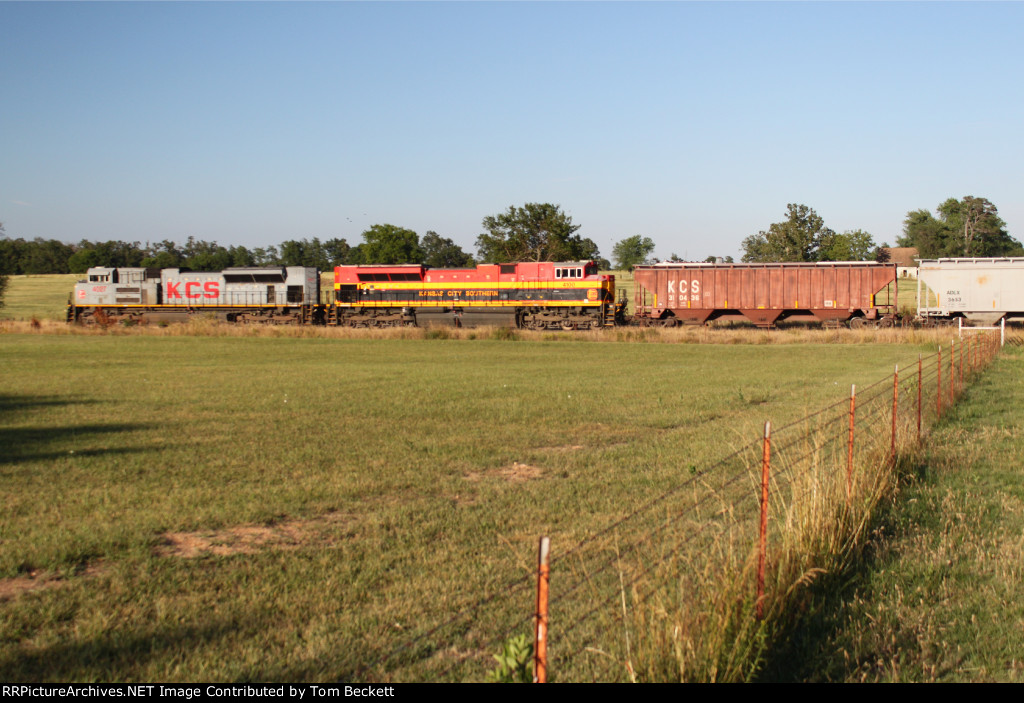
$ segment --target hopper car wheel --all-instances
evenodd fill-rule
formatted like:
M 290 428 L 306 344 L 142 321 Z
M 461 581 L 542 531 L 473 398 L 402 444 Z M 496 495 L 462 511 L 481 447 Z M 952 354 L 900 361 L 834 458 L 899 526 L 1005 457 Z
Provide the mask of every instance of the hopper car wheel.
M 849 320 L 849 325 L 851 329 L 861 329 L 866 327 L 868 323 L 864 318 L 860 317 L 856 317 Z
M 894 326 L 894 319 L 887 317 L 882 317 L 877 323 L 877 328 L 890 328 Z

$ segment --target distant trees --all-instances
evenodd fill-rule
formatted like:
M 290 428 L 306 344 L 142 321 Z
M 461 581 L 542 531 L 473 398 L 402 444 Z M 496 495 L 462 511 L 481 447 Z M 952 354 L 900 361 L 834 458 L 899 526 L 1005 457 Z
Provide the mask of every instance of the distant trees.
M 450 239 L 442 237 L 433 231 L 428 231 L 420 242 L 423 254 L 423 263 L 431 267 L 448 268 L 460 268 L 471 267 L 475 265 L 473 257 L 465 252 Z
M 863 230 L 858 229 L 840 234 L 831 231 L 820 239 L 818 251 L 818 261 L 866 261 L 873 258 L 876 248 L 872 236 Z
M 486 231 L 477 237 L 476 243 L 480 260 L 491 263 L 502 263 L 520 261 L 559 261 L 596 260 L 600 258 L 598 247 L 593 241 L 576 234 L 580 226 L 572 223 L 572 218 L 563 212 L 559 206 L 548 203 L 528 203 L 521 207 L 510 206 L 506 212 L 483 218 L 482 225 Z
M 358 252 L 357 259 L 354 263 L 393 264 L 420 263 L 423 259 L 423 252 L 420 246 L 418 235 L 414 231 L 389 224 L 376 224 L 361 234 L 365 242 L 357 247 Z
M 835 233 L 826 227 L 822 218 L 812 209 L 805 205 L 787 204 L 787 219 L 783 222 L 771 224 L 767 231 L 762 231 L 743 240 L 742 244 L 745 254 L 741 259 L 745 262 L 794 262 L 815 261 L 822 237 L 831 237 Z
M 898 246 L 916 247 L 920 255 L 925 258 L 968 256 L 993 257 L 1019 255 L 1024 253 L 1021 243 L 1009 235 L 995 205 L 985 198 L 966 196 L 960 200 L 949 198 L 937 207 L 938 217 L 923 209 L 908 212 L 904 222 L 903 235 L 897 241 Z
M 745 252 L 742 258 L 743 262 L 797 262 L 867 260 L 873 257 L 875 248 L 871 235 L 861 230 L 848 231 L 840 234 L 825 226 L 824 220 L 810 207 L 800 204 L 787 204 L 787 220 L 772 224 L 767 230 L 743 239 L 742 246 Z
M 617 242 L 613 247 L 612 254 L 616 269 L 632 271 L 635 266 L 646 262 L 654 251 L 655 245 L 651 238 L 638 235 L 633 235 Z
M 345 264 L 423 264 L 433 267 L 461 268 L 475 265 L 475 259 L 451 239 L 429 230 L 421 239 L 415 231 L 385 223 L 373 225 L 361 234 L 362 242 L 353 246 L 345 238 L 319 239 L 287 239 L 279 244 L 249 249 L 243 246 L 226 246 L 189 236 L 184 244 L 168 239 L 142 245 L 138 242 L 80 240 L 77 244 L 67 244 L 54 240 L 8 239 L 0 230 L 0 273 L 16 274 L 55 273 L 82 273 L 94 266 L 174 268 L 211 271 L 232 267 L 295 265 L 315 267 L 325 270 Z M 489 262 L 594 260 L 603 269 L 611 268 L 593 241 L 578 234 L 579 226 L 555 204 L 528 203 L 482 220 L 486 231 L 476 239 L 482 257 Z M 649 239 L 641 238 L 643 246 L 652 246 Z

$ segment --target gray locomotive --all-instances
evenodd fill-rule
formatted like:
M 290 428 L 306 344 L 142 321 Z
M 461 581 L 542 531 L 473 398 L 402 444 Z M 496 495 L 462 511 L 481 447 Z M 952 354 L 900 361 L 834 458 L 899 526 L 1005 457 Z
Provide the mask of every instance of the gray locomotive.
M 202 272 L 176 268 L 118 268 L 94 267 L 87 270 L 87 279 L 76 284 L 67 312 L 68 322 L 145 321 L 177 321 L 199 316 L 240 323 L 257 322 L 304 324 L 322 321 L 324 309 L 319 300 L 320 282 L 317 268 L 294 266 L 228 268 L 217 272 Z

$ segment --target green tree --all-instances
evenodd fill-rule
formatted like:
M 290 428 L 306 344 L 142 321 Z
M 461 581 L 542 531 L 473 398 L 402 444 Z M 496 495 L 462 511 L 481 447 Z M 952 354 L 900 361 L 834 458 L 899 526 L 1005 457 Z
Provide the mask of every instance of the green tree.
M 821 239 L 817 261 L 867 261 L 875 258 L 876 246 L 871 235 L 863 230 L 858 229 L 840 234 L 832 232 Z
M 966 256 L 994 257 L 1024 254 L 1022 244 L 1007 233 L 1005 223 L 999 216 L 996 206 L 986 199 L 972 196 L 966 196 L 960 200 L 949 198 L 937 207 L 938 217 L 923 209 L 908 212 L 904 225 L 904 234 L 896 241 L 899 246 L 916 247 L 921 257 L 928 258 Z
M 147 256 L 142 260 L 141 265 L 146 267 L 167 268 L 177 268 L 183 266 L 182 262 L 184 257 L 182 252 L 176 243 L 170 240 L 164 240 L 155 244 L 147 244 Z
M 822 241 L 835 236 L 834 232 L 825 226 L 822 218 L 812 209 L 805 205 L 787 204 L 787 220 L 772 224 L 767 231 L 762 231 L 743 240 L 742 244 L 745 254 L 741 259 L 745 262 L 809 262 L 818 260 Z
M 449 238 L 444 238 L 433 231 L 427 231 L 420 242 L 424 255 L 423 263 L 428 266 L 442 268 L 457 268 L 472 267 L 475 263 L 473 257 L 465 252 Z
M 41 274 L 68 273 L 68 260 L 75 250 L 69 245 L 55 240 L 45 240 L 41 238 L 37 238 L 27 244 L 24 257 L 21 263 L 22 272 L 26 274 Z
M 646 262 L 655 249 L 655 244 L 650 238 L 639 235 L 633 235 L 617 242 L 613 247 L 612 252 L 616 268 L 620 270 L 627 270 L 632 271 L 635 266 Z
M 330 261 L 326 249 L 317 237 L 311 240 L 288 240 L 282 243 L 280 249 L 280 255 L 283 265 L 290 266 L 299 266 L 314 267 L 324 271 L 330 268 Z
M 281 259 L 277 247 L 272 245 L 265 248 L 259 247 L 252 250 L 254 265 L 260 267 L 281 265 Z
M 576 234 L 580 227 L 556 205 L 545 203 L 528 203 L 521 207 L 510 206 L 506 212 L 483 218 L 482 225 L 486 232 L 479 235 L 476 241 L 480 260 L 491 263 L 502 263 L 522 261 L 565 261 L 598 259 L 600 255 L 595 243 Z
M 358 262 L 365 264 L 395 264 L 422 263 L 423 255 L 418 236 L 414 231 L 388 224 L 377 224 L 362 233 L 364 243 L 358 246 Z
M 324 242 L 324 250 L 330 266 L 332 268 L 336 266 L 350 264 L 350 253 L 353 249 L 344 238 L 334 238 Z
M 230 266 L 235 267 L 251 267 L 255 265 L 255 259 L 253 253 L 243 246 L 231 246 L 228 250 L 230 261 Z
M 84 273 L 90 268 L 103 265 L 96 250 L 88 246 L 88 248 L 79 248 L 68 258 L 68 268 L 70 273 Z
M 904 223 L 902 236 L 897 238 L 897 245 L 901 247 L 915 247 L 922 258 L 937 258 L 947 254 L 950 244 L 951 232 L 945 223 L 935 217 L 927 209 L 920 209 L 907 213 Z
M 182 265 L 196 271 L 220 271 L 232 265 L 232 256 L 226 248 L 213 242 L 195 239 L 193 236 L 189 236 L 185 245 L 182 250 L 183 261 Z

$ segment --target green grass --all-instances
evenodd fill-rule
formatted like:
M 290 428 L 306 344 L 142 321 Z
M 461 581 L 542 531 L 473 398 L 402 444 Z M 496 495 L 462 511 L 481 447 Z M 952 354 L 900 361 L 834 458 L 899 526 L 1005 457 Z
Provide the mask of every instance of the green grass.
M 782 651 L 769 667 L 767 678 L 817 681 L 944 682 L 1020 681 L 1024 676 L 1024 581 L 1020 576 L 1024 556 L 1024 481 L 1019 470 L 1024 422 L 1024 353 L 1018 346 L 1004 354 L 935 429 L 896 502 L 878 525 L 876 540 L 856 570 L 833 582 L 797 629 L 792 648 Z
M 445 631 L 399 656 L 409 669 L 378 669 L 378 662 L 397 645 L 528 571 L 539 535 L 550 534 L 557 554 L 689 476 L 691 470 L 757 438 L 765 418 L 782 423 L 847 395 L 850 384 L 876 380 L 922 349 L 902 345 L 820 345 L 744 346 L 500 341 L 166 337 L 135 335 L 55 336 L 0 334 L 0 474 L 7 503 L 0 519 L 0 576 L 56 584 L 11 596 L 0 613 L 0 678 L 7 680 L 352 680 L 382 678 L 482 678 L 494 652 L 484 648 L 506 610 L 529 619 L 531 595 L 505 599 L 458 631 Z M 168 541 L 187 531 L 225 548 L 192 558 L 169 555 Z M 273 538 L 230 553 L 245 526 L 267 528 Z
M 83 278 L 84 274 L 56 274 L 52 275 L 10 275 L 8 288 L 4 296 L 3 305 L 0 309 L 0 319 L 28 320 L 34 318 L 40 320 L 64 320 L 69 296 L 73 290 L 75 282 Z

